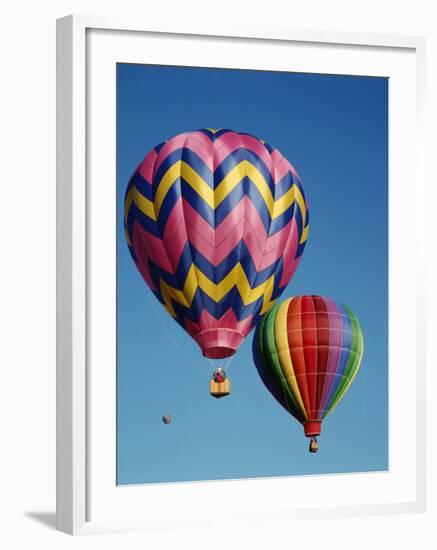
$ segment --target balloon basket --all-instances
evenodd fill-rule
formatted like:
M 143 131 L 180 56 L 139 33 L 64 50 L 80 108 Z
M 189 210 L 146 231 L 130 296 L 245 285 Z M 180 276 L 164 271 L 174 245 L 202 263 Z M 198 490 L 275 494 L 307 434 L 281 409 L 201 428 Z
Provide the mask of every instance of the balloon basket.
M 314 453 L 318 451 L 318 447 L 319 447 L 317 440 L 313 439 L 311 439 L 309 446 L 309 452 Z
M 230 387 L 231 389 L 230 381 L 227 377 L 224 381 L 220 382 L 216 382 L 213 380 L 210 381 L 210 393 L 212 397 L 219 398 L 224 397 L 230 394 Z

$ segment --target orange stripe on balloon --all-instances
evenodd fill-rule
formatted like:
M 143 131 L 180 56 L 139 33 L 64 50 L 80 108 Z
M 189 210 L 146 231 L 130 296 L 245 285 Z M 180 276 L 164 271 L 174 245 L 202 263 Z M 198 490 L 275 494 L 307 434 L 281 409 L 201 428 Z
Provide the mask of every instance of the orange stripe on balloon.
M 287 332 L 289 355 L 293 365 L 297 383 L 302 401 L 304 405 L 307 419 L 310 420 L 310 402 L 306 377 L 305 359 L 303 346 L 302 331 L 302 319 L 301 314 L 302 298 L 297 296 L 289 305 L 287 313 Z
M 290 353 L 287 332 L 287 316 L 289 304 L 293 302 L 297 298 L 291 298 L 281 303 L 276 313 L 274 325 L 276 350 L 283 375 L 289 388 L 295 399 L 304 419 L 306 420 L 307 416 L 305 404 L 301 395 L 294 365 Z

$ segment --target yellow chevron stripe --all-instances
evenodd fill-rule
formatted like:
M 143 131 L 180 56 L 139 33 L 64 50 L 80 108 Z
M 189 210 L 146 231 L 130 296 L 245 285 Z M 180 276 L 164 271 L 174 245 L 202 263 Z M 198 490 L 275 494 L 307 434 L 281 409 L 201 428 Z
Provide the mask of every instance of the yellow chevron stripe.
M 176 289 L 161 279 L 160 280 L 160 290 L 167 310 L 172 316 L 176 316 L 172 303 L 173 300 L 188 308 L 190 307 L 197 289 L 200 288 L 213 300 L 217 303 L 224 298 L 233 287 L 236 286 L 244 304 L 246 306 L 263 297 L 263 305 L 261 310 L 261 314 L 265 313 L 271 308 L 274 303 L 271 299 L 274 288 L 274 277 L 273 275 L 266 281 L 257 287 L 251 288 L 250 284 L 240 263 L 237 263 L 224 279 L 217 284 L 210 280 L 198 267 L 193 264 L 190 268 L 182 291 Z
M 168 192 L 179 177 L 183 177 L 187 182 L 206 203 L 214 209 L 214 191 L 188 164 L 183 161 L 176 161 L 166 172 L 159 183 L 156 193 L 154 203 L 156 216 L 158 216 L 164 200 Z
M 124 211 L 125 223 L 127 223 L 127 218 L 129 210 L 133 202 L 135 203 L 139 210 L 153 220 L 156 221 L 156 217 L 153 203 L 145 197 L 133 186 L 128 193 L 126 197 L 125 202 Z
M 240 182 L 244 177 L 248 175 L 247 168 L 250 164 L 245 160 L 235 166 L 220 182 L 215 188 L 214 199 L 214 207 L 219 206 L 223 201 L 232 191 Z M 256 170 L 259 177 L 265 182 L 265 181 L 261 174 Z
M 173 300 L 188 308 L 191 306 L 192 299 L 194 295 L 194 291 L 190 300 L 187 300 L 186 295 L 190 295 L 187 291 L 196 285 L 194 266 L 193 264 L 188 272 L 183 291 L 178 290 L 173 287 L 160 278 L 159 286 L 162 297 L 164 301 L 164 306 L 169 313 L 174 317 L 176 317 L 176 313 L 172 305 L 172 300 Z
M 286 194 L 288 198 L 284 201 L 285 195 L 275 203 L 274 198 L 268 184 L 263 176 L 255 166 L 247 160 L 243 160 L 230 171 L 216 187 L 215 196 L 215 204 L 217 207 L 240 182 L 243 177 L 248 176 L 261 194 L 271 217 L 275 217 L 275 207 L 278 211 L 279 216 L 291 203 L 293 199 L 293 191 L 290 195 L 291 188 Z M 283 206 L 291 197 L 291 201 L 284 209 Z
M 140 193 L 139 191 L 135 189 L 134 201 L 136 205 L 139 209 L 142 212 L 150 218 L 155 221 L 157 220 L 155 213 L 154 204 Z
M 124 209 L 124 215 L 125 225 L 127 222 L 127 218 L 129 210 L 133 201 L 133 197 L 135 192 L 135 187 L 132 187 L 129 191 L 127 195 L 126 194 Z
M 293 201 L 297 200 L 301 212 L 304 226 L 306 221 L 306 205 L 300 190 L 295 184 L 279 199 L 275 201 L 267 182 L 257 168 L 247 160 L 243 160 L 230 171 L 217 186 L 214 191 L 185 161 L 178 161 L 171 166 L 164 175 L 158 185 L 154 203 L 154 211 L 158 217 L 164 199 L 172 186 L 181 175 L 197 194 L 213 209 L 220 205 L 245 176 L 248 176 L 261 194 L 272 219 L 281 215 L 292 205 Z
M 282 303 L 276 314 L 274 328 L 276 344 L 276 348 L 278 352 L 278 356 L 282 371 L 286 379 L 292 393 L 295 398 L 298 405 L 304 418 L 308 420 L 307 414 L 299 388 L 293 366 L 289 349 L 288 339 L 287 316 L 289 303 L 294 299 L 290 298 Z
M 156 222 L 156 218 L 154 204 L 145 197 L 133 186 L 126 197 L 124 210 L 125 222 L 127 222 L 127 216 L 132 203 L 133 201 L 141 212 Z M 304 209 L 305 207 L 302 196 L 298 188 L 296 186 L 297 194 L 298 192 L 296 199 L 302 212 L 302 204 Z M 309 226 L 305 226 L 302 232 L 300 243 L 301 244 L 307 240 L 308 234 Z M 129 245 L 131 245 L 129 237 L 126 232 L 126 239 Z M 306 217 L 306 211 L 303 209 L 303 221 Z M 299 196 L 302 202 L 298 198 Z
M 304 226 L 302 233 L 301 238 L 299 242 L 301 244 L 307 240 L 309 228 L 309 226 L 308 224 L 305 228 Z

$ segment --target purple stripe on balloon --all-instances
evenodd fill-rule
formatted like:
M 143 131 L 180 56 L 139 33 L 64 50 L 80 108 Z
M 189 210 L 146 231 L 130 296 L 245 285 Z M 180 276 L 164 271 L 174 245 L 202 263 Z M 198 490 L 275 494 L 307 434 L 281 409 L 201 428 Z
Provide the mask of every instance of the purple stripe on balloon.
M 324 386 L 319 405 L 321 410 L 325 409 L 332 385 L 334 381 L 338 366 L 341 352 L 342 340 L 342 327 L 343 327 L 340 313 L 335 302 L 331 299 L 325 298 L 325 305 L 327 309 L 329 322 L 329 353 L 328 360 L 324 382 Z
M 349 316 L 341 305 L 337 303 L 337 305 L 342 325 L 342 346 L 335 377 L 332 385 L 323 408 L 325 412 L 328 410 L 332 399 L 342 379 L 350 354 L 352 341 L 351 324 Z

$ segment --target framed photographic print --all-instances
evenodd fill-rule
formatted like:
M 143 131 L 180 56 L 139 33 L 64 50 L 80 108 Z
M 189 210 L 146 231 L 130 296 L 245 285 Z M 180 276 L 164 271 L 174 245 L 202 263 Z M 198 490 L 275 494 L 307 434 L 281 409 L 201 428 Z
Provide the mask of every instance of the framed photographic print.
M 176 29 L 94 17 L 71 16 L 58 21 L 58 198 L 57 513 L 59 529 L 74 534 L 114 529 L 209 525 L 212 505 L 225 522 L 255 521 L 258 516 L 268 519 L 422 510 L 425 505 L 425 370 L 423 317 L 425 262 L 420 236 L 425 222 L 419 208 L 425 194 L 422 142 L 424 42 L 419 38 L 265 29 Z

